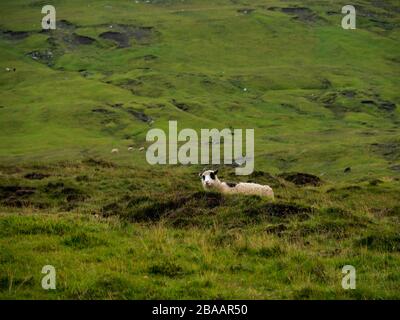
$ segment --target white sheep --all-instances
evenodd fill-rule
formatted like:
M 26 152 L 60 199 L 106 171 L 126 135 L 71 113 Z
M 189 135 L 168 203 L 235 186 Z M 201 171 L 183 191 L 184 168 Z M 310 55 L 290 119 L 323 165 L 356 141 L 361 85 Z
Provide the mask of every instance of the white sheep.
M 111 150 L 112 155 L 113 154 L 115 154 L 119 153 L 119 149 L 115 148 Z
M 249 195 L 258 195 L 264 197 L 268 197 L 274 200 L 274 193 L 271 187 L 254 183 L 228 183 L 220 181 L 217 176 L 218 170 L 212 171 L 213 170 L 208 170 L 198 175 L 201 177 L 202 181 L 203 188 L 207 191 L 214 190 L 222 193 L 233 194 L 237 193 Z
M 133 151 L 135 149 L 132 147 L 128 147 L 128 151 Z

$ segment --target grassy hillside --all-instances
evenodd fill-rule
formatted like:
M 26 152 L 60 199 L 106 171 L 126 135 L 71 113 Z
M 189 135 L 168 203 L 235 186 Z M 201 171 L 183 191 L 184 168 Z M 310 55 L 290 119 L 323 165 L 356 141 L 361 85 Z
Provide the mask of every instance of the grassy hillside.
M 57 11 L 57 30 L 41 31 L 43 1 L 14 0 L 0 2 L 0 297 L 4 299 L 24 298 L 67 299 L 104 298 L 222 298 L 264 299 L 279 298 L 349 298 L 362 299 L 399 298 L 400 272 L 399 202 L 400 180 L 400 49 L 399 44 L 400 6 L 397 1 L 353 0 L 357 12 L 357 30 L 341 29 L 343 1 L 194 0 L 106 1 L 52 1 Z M 139 148 L 148 146 L 144 138 L 150 128 L 168 129 L 168 120 L 177 120 L 179 128 L 255 128 L 255 172 L 249 177 L 236 177 L 231 166 L 219 166 L 221 178 L 233 181 L 251 181 L 272 185 L 277 200 L 272 203 L 256 197 L 228 196 L 203 192 L 197 176 L 203 165 L 150 166 Z M 46 264 L 55 265 L 57 272 L 57 290 L 50 292 L 41 289 L 41 267 Z M 357 289 L 345 291 L 341 286 L 341 267 L 347 264 L 355 265 L 357 272 Z M 110 154 L 112 148 L 120 148 L 120 154 Z

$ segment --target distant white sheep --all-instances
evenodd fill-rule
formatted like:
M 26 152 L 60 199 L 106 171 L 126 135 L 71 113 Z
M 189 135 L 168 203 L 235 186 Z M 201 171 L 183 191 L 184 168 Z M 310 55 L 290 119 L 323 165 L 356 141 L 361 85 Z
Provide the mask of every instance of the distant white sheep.
M 115 148 L 111 150 L 112 155 L 113 154 L 115 154 L 119 153 L 119 149 Z
M 271 187 L 254 183 L 228 183 L 220 181 L 217 176 L 218 170 L 212 171 L 213 170 L 208 170 L 199 175 L 202 180 L 202 184 L 204 189 L 208 191 L 213 190 L 223 193 L 230 194 L 237 194 L 237 193 L 249 195 L 258 195 L 264 197 L 268 197 L 274 200 L 274 193 Z
M 128 151 L 133 151 L 135 149 L 132 147 L 128 147 Z

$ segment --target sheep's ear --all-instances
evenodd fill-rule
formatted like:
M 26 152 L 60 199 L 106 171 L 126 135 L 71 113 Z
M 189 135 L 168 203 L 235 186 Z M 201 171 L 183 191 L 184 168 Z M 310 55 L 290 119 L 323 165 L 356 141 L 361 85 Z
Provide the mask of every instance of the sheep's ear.
M 217 174 L 218 173 L 218 169 L 216 170 L 214 170 L 214 174 Z
M 201 171 L 198 175 L 200 178 L 202 175 Z

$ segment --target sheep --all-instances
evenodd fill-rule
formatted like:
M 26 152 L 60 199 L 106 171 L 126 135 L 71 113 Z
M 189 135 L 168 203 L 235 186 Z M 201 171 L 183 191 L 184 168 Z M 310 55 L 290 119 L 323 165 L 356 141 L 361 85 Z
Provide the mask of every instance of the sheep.
M 128 151 L 133 151 L 135 149 L 132 147 L 128 147 Z
M 228 183 L 220 181 L 217 176 L 218 170 L 212 171 L 213 170 L 208 170 L 204 172 L 199 174 L 202 180 L 203 188 L 207 191 L 214 190 L 222 193 L 231 194 L 235 194 L 258 195 L 264 197 L 268 197 L 274 200 L 274 193 L 271 187 L 254 183 Z
M 119 153 L 119 149 L 115 148 L 111 150 L 112 155 L 113 154 L 115 154 Z

